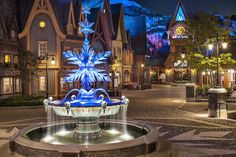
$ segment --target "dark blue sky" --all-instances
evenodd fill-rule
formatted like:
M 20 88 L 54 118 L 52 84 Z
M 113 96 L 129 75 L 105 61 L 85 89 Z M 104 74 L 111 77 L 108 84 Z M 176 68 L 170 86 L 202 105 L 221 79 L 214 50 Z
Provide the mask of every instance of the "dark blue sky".
M 236 0 L 183 0 L 183 3 L 187 12 L 205 11 L 227 15 L 232 15 L 232 14 L 236 15 Z M 178 0 L 133 0 L 144 6 L 150 8 L 154 10 L 159 14 L 165 14 L 172 15 L 175 10 Z

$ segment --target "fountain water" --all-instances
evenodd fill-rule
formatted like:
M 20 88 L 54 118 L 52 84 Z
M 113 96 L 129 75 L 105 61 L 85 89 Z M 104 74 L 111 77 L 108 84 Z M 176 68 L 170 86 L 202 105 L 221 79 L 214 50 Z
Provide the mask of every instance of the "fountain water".
M 43 101 L 45 108 L 48 113 L 48 117 L 52 115 L 51 110 L 57 115 L 63 117 L 72 117 L 74 121 L 50 122 L 54 119 L 48 118 L 48 124 L 42 123 L 23 129 L 11 139 L 10 146 L 11 151 L 15 151 L 23 155 L 30 156 L 34 156 L 38 154 L 42 156 L 67 156 L 64 154 L 69 153 L 77 156 L 83 152 L 89 156 L 94 156 L 95 152 L 103 153 L 104 156 L 132 156 L 138 156 L 152 153 L 156 151 L 158 135 L 157 131 L 145 123 L 133 122 L 126 122 L 126 112 L 129 101 L 124 95 L 119 99 L 111 99 L 106 91 L 102 88 L 95 89 L 91 87 L 95 82 L 100 81 L 106 82 L 110 81 L 109 75 L 103 70 L 97 68 L 97 65 L 105 63 L 111 53 L 110 51 L 95 54 L 89 43 L 88 35 L 94 32 L 92 29 L 93 24 L 88 21 L 87 17 L 90 12 L 89 8 L 84 7 L 82 12 L 85 16 L 85 21 L 80 23 L 85 39 L 80 53 L 69 51 L 64 52 L 64 56 L 70 64 L 78 65 L 78 69 L 71 70 L 71 73 L 65 77 L 65 81 L 70 82 L 80 81 L 82 85 L 82 89 L 74 89 L 68 92 L 63 100 L 55 100 L 51 97 Z M 115 115 L 121 110 L 124 121 L 115 120 L 99 120 L 101 116 L 110 116 Z
M 52 107 L 55 113 L 59 116 L 71 116 L 77 119 L 77 126 L 74 131 L 74 138 L 80 139 L 82 140 L 86 139 L 86 140 L 99 138 L 101 135 L 101 130 L 99 126 L 99 120 L 100 116 L 114 115 L 118 113 L 121 105 L 128 105 L 128 99 L 123 96 L 120 100 L 116 99 L 111 99 L 106 91 L 102 88 L 95 89 L 91 88 L 92 84 L 98 81 L 102 81 L 106 82 L 110 81 L 109 75 L 103 70 L 96 68 L 96 65 L 103 64 L 107 60 L 111 53 L 110 51 L 102 52 L 95 54 L 93 48 L 91 48 L 88 37 L 89 34 L 94 32 L 91 27 L 92 27 L 94 23 L 90 23 L 87 18 L 88 14 L 90 14 L 90 8 L 84 7 L 82 12 L 85 16 L 85 21 L 80 23 L 83 32 L 85 37 L 84 41 L 83 46 L 80 53 L 69 51 L 64 52 L 64 56 L 70 64 L 76 64 L 79 68 L 71 71 L 71 73 L 65 77 L 65 82 L 71 82 L 80 81 L 82 85 L 82 89 L 74 89 L 69 92 L 68 93 L 63 100 L 58 101 L 53 101 L 51 97 L 44 101 L 45 108 Z

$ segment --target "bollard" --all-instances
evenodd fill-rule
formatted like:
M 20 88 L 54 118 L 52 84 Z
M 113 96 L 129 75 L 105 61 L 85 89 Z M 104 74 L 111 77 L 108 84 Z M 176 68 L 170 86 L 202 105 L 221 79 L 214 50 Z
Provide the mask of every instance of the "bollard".
M 208 116 L 214 118 L 227 118 L 227 110 L 228 110 L 226 102 L 227 93 L 226 89 L 225 89 L 221 87 L 213 87 L 215 88 L 211 88 L 208 92 L 209 93 L 208 102 Z
M 187 102 L 191 102 L 195 101 L 196 91 L 196 87 L 195 83 L 187 83 L 186 86 L 186 100 Z

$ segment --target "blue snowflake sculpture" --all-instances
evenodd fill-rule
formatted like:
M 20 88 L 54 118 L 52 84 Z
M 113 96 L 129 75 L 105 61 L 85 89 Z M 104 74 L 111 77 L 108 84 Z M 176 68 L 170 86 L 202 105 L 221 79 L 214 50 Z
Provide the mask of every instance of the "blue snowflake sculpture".
M 109 82 L 110 78 L 106 71 L 101 69 L 97 69 L 95 66 L 100 64 L 104 64 L 105 62 L 109 57 L 111 53 L 110 51 L 96 53 L 95 55 L 93 48 L 90 45 L 88 37 L 88 35 L 94 32 L 95 31 L 91 28 L 94 24 L 95 23 L 90 23 L 87 18 L 87 15 L 90 14 L 90 10 L 87 6 L 82 9 L 82 14 L 86 15 L 85 16 L 85 21 L 80 23 L 80 25 L 82 28 L 81 32 L 83 33 L 85 37 L 84 41 L 83 46 L 80 53 L 71 51 L 67 51 L 63 53 L 69 64 L 74 64 L 80 66 L 78 67 L 80 68 L 69 71 L 72 72 L 66 76 L 65 79 L 66 82 L 70 82 L 81 81 L 83 88 L 87 90 L 90 90 L 92 84 L 97 81 L 102 81 Z

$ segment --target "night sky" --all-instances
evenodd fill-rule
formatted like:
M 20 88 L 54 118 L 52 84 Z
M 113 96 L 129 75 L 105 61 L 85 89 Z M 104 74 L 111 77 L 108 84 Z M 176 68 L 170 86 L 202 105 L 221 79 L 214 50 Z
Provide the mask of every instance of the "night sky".
M 188 13 L 201 11 L 205 11 L 214 13 L 218 13 L 226 15 L 232 15 L 232 14 L 236 15 L 236 0 L 183 0 L 183 3 L 185 8 Z M 177 6 L 178 0 L 133 0 L 144 6 L 156 11 L 159 14 L 165 14 L 172 15 L 175 10 L 176 6 Z

